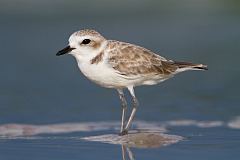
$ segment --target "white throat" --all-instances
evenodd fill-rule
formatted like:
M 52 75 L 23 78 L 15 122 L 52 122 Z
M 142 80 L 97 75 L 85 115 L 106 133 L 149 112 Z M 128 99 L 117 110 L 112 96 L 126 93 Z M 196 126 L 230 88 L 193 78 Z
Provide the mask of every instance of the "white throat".
M 90 48 L 83 50 L 82 49 L 80 53 L 76 53 L 77 51 L 75 52 L 73 51 L 72 55 L 76 58 L 78 65 L 83 64 L 90 63 L 91 60 L 99 54 L 106 48 L 107 44 L 107 40 L 105 41 L 104 41 L 98 49 L 88 49 Z

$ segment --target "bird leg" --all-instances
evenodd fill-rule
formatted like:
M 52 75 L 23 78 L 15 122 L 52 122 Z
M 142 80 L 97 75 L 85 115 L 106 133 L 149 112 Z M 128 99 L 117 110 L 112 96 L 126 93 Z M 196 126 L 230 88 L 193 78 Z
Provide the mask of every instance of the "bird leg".
M 135 96 L 133 87 L 128 87 L 128 89 L 132 97 L 133 103 L 133 108 L 131 114 L 127 123 L 123 131 L 121 131 L 121 135 L 124 135 L 128 133 L 128 130 L 130 127 L 136 112 L 138 105 L 138 101 L 136 97 Z
M 121 125 L 121 129 L 120 133 L 122 133 L 124 129 L 125 124 L 125 120 L 127 107 L 127 101 L 126 100 L 122 89 L 117 89 L 117 91 L 118 91 L 121 102 L 122 110 L 122 118 Z

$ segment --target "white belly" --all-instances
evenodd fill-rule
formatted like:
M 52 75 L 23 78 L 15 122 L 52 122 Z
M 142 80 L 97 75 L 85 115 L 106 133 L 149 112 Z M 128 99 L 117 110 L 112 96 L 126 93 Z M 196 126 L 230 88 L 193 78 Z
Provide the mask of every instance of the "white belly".
M 122 82 L 125 81 L 111 68 L 106 65 L 107 64 L 101 63 L 96 64 L 82 63 L 80 64 L 78 63 L 79 68 L 84 75 L 89 79 L 94 82 L 104 87 L 111 88 L 120 88 L 125 87 L 128 85 L 126 82 Z
M 150 80 L 150 79 L 142 77 L 127 79 L 120 75 L 112 68 L 108 66 L 104 63 L 95 64 L 83 63 L 78 63 L 79 68 L 84 75 L 89 79 L 94 82 L 100 85 L 101 86 L 108 88 L 124 88 L 129 86 L 148 85 L 153 85 L 161 82 L 169 78 L 165 77 L 164 78 L 156 77 L 151 77 L 154 78 Z

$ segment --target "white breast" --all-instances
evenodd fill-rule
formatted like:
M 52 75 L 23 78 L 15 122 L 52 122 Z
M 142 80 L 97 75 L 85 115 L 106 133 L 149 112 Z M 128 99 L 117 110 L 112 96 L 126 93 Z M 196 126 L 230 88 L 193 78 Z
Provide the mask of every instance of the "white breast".
M 87 78 L 96 83 L 104 87 L 111 88 L 125 87 L 126 86 L 122 84 L 123 79 L 116 73 L 116 71 L 107 64 L 105 54 L 102 62 L 101 60 L 99 63 L 95 64 L 91 64 L 91 59 L 89 58 L 88 60 L 80 61 L 78 59 L 78 66 L 81 71 Z

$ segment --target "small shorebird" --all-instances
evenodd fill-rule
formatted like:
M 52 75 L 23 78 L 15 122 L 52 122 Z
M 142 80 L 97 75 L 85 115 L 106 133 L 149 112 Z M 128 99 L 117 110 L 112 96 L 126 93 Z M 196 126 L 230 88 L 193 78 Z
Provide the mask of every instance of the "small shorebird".
M 181 62 L 170 60 L 158 55 L 147 49 L 133 44 L 112 40 L 108 40 L 96 31 L 87 29 L 78 31 L 72 34 L 69 39 L 69 45 L 65 48 L 59 51 L 56 55 L 59 56 L 68 53 L 74 56 L 77 60 L 78 66 L 81 71 L 87 78 L 103 87 L 116 89 L 120 97 L 122 109 L 122 113 L 121 130 L 120 135 L 124 135 L 127 134 L 137 109 L 138 101 L 134 92 L 134 87 L 142 85 L 153 85 L 164 81 L 172 77 L 178 73 L 189 70 L 207 70 L 207 66 L 202 64 L 197 64 L 186 62 Z M 127 88 L 132 97 L 133 107 L 128 121 L 125 120 L 127 105 L 123 90 L 123 89 Z

